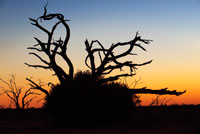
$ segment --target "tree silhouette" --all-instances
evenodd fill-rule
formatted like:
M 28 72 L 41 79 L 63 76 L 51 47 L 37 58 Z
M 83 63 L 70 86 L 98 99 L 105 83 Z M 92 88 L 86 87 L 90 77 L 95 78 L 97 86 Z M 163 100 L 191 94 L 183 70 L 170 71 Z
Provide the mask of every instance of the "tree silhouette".
M 47 14 L 46 4 L 44 8 L 44 14 L 36 19 L 29 18 L 32 23 L 31 24 L 35 26 L 41 30 L 48 35 L 46 43 L 35 37 L 34 37 L 37 42 L 37 44 L 32 47 L 28 47 L 27 49 L 35 50 L 37 52 L 41 53 L 45 53 L 48 57 L 49 62 L 43 58 L 35 52 L 30 52 L 29 54 L 33 55 L 38 58 L 41 62 L 46 65 L 33 65 L 26 63 L 29 67 L 40 68 L 53 70 L 58 78 L 59 82 L 62 84 L 69 80 L 73 80 L 74 74 L 74 68 L 72 63 L 67 54 L 67 47 L 70 36 L 70 29 L 67 23 L 70 20 L 65 20 L 63 15 L 59 13 L 53 14 Z M 91 41 L 91 44 L 86 38 L 85 44 L 88 55 L 86 56 L 85 63 L 87 67 L 91 70 L 93 80 L 98 80 L 103 83 L 117 80 L 121 77 L 131 77 L 136 74 L 135 71 L 138 66 L 143 66 L 151 63 L 152 60 L 142 63 L 138 64 L 131 61 L 120 62 L 119 60 L 130 55 L 136 55 L 132 52 L 135 46 L 145 51 L 147 50 L 139 43 L 149 44 L 152 40 L 143 39 L 139 36 L 137 31 L 135 38 L 130 41 L 126 42 L 121 42 L 111 45 L 108 49 L 103 46 L 98 40 Z M 166 88 L 158 90 L 146 89 L 145 87 L 140 89 L 132 89 L 132 93 L 136 94 L 140 93 L 149 94 L 157 94 L 164 95 L 162 94 L 179 95 L 186 93 L 184 92 L 170 91 Z M 65 39 L 59 38 L 56 42 L 53 38 L 54 32 L 59 24 L 61 24 L 64 26 L 66 33 Z M 115 70 L 124 68 L 125 67 L 130 67 L 130 73 L 117 74 L 117 75 L 104 78 L 104 76 L 109 74 Z M 58 20 L 57 21 L 50 31 L 48 30 L 39 23 L 38 20 L 43 21 L 49 21 L 54 19 Z M 69 70 L 67 74 L 62 67 L 57 64 L 56 60 L 56 56 L 61 56 L 63 60 L 68 64 Z M 117 55 L 114 53 L 115 49 L 124 46 L 130 46 L 127 50 Z M 31 83 L 36 86 L 33 86 L 41 91 L 45 91 L 46 96 L 47 92 L 31 80 L 27 79 Z M 100 59 L 100 64 L 98 67 L 95 62 L 95 54 L 98 54 L 98 58 Z
M 36 19 L 29 18 L 32 23 L 31 24 L 35 26 L 45 33 L 46 33 L 48 37 L 46 42 L 39 39 L 35 37 L 34 38 L 38 43 L 32 47 L 26 48 L 30 50 L 35 50 L 36 52 L 43 53 L 48 56 L 48 61 L 43 58 L 38 54 L 34 52 L 31 52 L 28 54 L 33 55 L 39 59 L 44 65 L 33 65 L 26 63 L 29 67 L 40 68 L 53 70 L 58 79 L 61 84 L 65 84 L 67 80 L 68 81 L 74 79 L 74 68 L 72 63 L 70 59 L 67 54 L 67 48 L 68 42 L 70 38 L 70 29 L 67 23 L 68 20 L 64 19 L 64 15 L 60 14 L 61 13 L 47 14 L 47 4 L 44 8 L 44 14 Z M 85 61 L 86 66 L 91 70 L 91 75 L 93 80 L 96 81 L 98 80 L 99 82 L 104 83 L 111 81 L 111 82 L 117 80 L 121 77 L 131 77 L 136 74 L 135 71 L 138 66 L 143 66 L 151 63 L 152 60 L 142 63 L 138 64 L 131 61 L 127 61 L 123 62 L 119 61 L 120 59 L 128 56 L 129 55 L 136 55 L 132 52 L 135 46 L 145 51 L 147 50 L 139 43 L 149 44 L 152 40 L 143 39 L 139 36 L 137 31 L 135 38 L 130 41 L 126 42 L 121 42 L 111 45 L 108 49 L 103 46 L 98 40 L 91 41 L 91 43 L 86 39 L 85 43 L 87 54 Z M 166 88 L 157 90 L 147 89 L 146 87 L 139 89 L 133 89 L 130 91 L 134 94 L 158 94 L 162 95 L 166 94 L 173 95 L 180 95 L 186 92 L 185 91 L 181 92 L 177 92 L 176 90 L 171 91 Z M 55 40 L 53 38 L 54 32 L 59 24 L 63 25 L 65 29 L 66 33 L 65 39 L 61 39 Z M 130 68 L 130 73 L 119 74 L 105 78 L 104 76 L 109 74 L 115 70 L 124 68 L 125 67 Z M 42 21 L 40 22 L 54 20 L 52 19 L 56 19 L 57 21 L 50 31 L 48 30 L 39 23 L 38 20 Z M 60 56 L 67 64 L 69 68 L 69 72 L 65 72 L 63 68 L 56 63 L 56 56 Z M 47 91 L 31 80 L 27 78 L 27 79 L 32 85 L 35 89 L 39 89 L 47 95 L 48 95 Z M 130 46 L 127 50 L 119 54 L 114 53 L 115 49 L 124 46 Z M 95 62 L 95 58 L 100 58 L 100 64 L 98 67 Z M 98 54 L 98 57 L 95 57 L 95 54 Z
M 105 48 L 97 39 L 90 42 L 86 39 L 85 43 L 87 54 L 85 61 L 86 66 L 89 68 L 89 71 L 80 71 L 74 74 L 74 66 L 67 54 L 67 47 L 70 36 L 70 29 L 66 20 L 63 15 L 59 13 L 47 14 L 46 4 L 44 8 L 44 14 L 36 19 L 29 18 L 31 22 L 31 24 L 35 26 L 45 33 L 46 33 L 48 37 L 46 41 L 42 41 L 38 38 L 34 37 L 37 42 L 37 44 L 32 47 L 28 47 L 27 49 L 35 51 L 28 54 L 33 55 L 39 59 L 44 64 L 40 65 L 36 65 L 24 63 L 30 67 L 53 70 L 59 81 L 59 84 L 48 83 L 52 85 L 50 93 L 39 84 L 27 78 L 32 89 L 40 90 L 42 92 L 46 94 L 45 102 L 44 105 L 48 110 L 56 121 L 57 122 L 63 121 L 71 124 L 79 122 L 84 124 L 86 120 L 91 123 L 94 122 L 99 122 L 103 123 L 108 122 L 120 122 L 123 120 L 130 120 L 135 103 L 140 103 L 139 97 L 134 94 L 155 94 L 162 95 L 166 94 L 171 95 L 180 95 L 186 92 L 185 91 L 181 92 L 167 90 L 167 88 L 155 90 L 146 88 L 146 87 L 138 89 L 131 89 L 125 84 L 117 82 L 118 79 L 122 77 L 131 77 L 135 75 L 137 67 L 143 66 L 151 63 L 153 61 L 151 60 L 141 63 L 134 63 L 131 61 L 122 61 L 123 58 L 132 55 L 137 55 L 133 53 L 134 48 L 137 47 L 144 51 L 147 51 L 141 44 L 149 44 L 152 40 L 142 39 L 137 32 L 135 37 L 131 40 L 127 42 L 120 42 L 113 44 L 108 48 Z M 63 25 L 66 33 L 64 40 L 60 38 L 56 40 L 53 39 L 54 32 L 59 25 Z M 56 19 L 56 23 L 52 26 L 51 30 L 48 30 L 40 24 L 44 21 L 51 21 Z M 60 56 L 62 58 L 69 68 L 68 72 L 57 63 L 56 58 Z M 126 47 L 128 49 L 120 53 L 115 51 L 122 47 Z M 130 73 L 121 73 L 122 69 L 129 67 Z M 117 75 L 111 75 L 114 70 L 121 70 Z M 48 60 L 39 55 L 41 53 L 45 54 L 48 58 Z
M 35 95 L 41 95 L 37 93 L 32 90 L 32 88 L 30 88 L 26 90 L 25 89 L 23 94 L 22 90 L 23 92 L 22 88 L 23 89 L 22 87 L 18 87 L 16 83 L 15 76 L 16 75 L 11 75 L 11 78 L 7 81 L 9 82 L 2 80 L 4 79 L 0 79 L 1 82 L 7 85 L 7 88 L 1 87 L 2 92 L 3 91 L 1 95 L 5 94 L 10 98 L 11 104 L 9 105 L 15 105 L 13 106 L 17 109 L 23 109 L 28 108 L 31 102 L 38 96 Z M 33 96 L 31 99 L 30 96 Z

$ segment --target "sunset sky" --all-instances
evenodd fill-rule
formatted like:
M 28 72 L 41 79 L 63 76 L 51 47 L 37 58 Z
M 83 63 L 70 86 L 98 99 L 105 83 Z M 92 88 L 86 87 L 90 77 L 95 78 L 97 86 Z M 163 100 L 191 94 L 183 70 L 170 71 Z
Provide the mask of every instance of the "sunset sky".
M 142 87 L 146 86 L 153 89 L 158 89 L 167 87 L 171 90 L 175 90 L 182 91 L 186 89 L 188 91 L 183 95 L 178 97 L 170 96 L 165 96 L 162 98 L 172 98 L 171 104 L 200 104 L 200 16 L 200 0 L 48 0 L 48 8 L 48 13 L 62 13 L 66 19 L 70 20 L 68 23 L 71 29 L 71 37 L 68 46 L 68 54 L 74 65 L 76 70 L 80 69 L 85 71 L 87 68 L 84 62 L 86 54 L 84 43 L 85 39 L 92 40 L 99 40 L 105 47 L 109 47 L 113 43 L 129 41 L 133 39 L 138 30 L 143 39 L 152 39 L 154 42 L 144 46 L 147 50 L 147 52 L 137 49 L 135 52 L 139 55 L 131 57 L 134 62 L 141 63 L 153 59 L 151 64 L 141 67 L 137 71 L 137 75 L 127 80 L 129 85 L 135 80 L 141 79 L 136 87 Z M 29 17 L 36 18 L 43 14 L 43 8 L 47 2 L 47 0 L 0 0 L 0 78 L 7 80 L 11 74 L 16 74 L 17 84 L 20 86 L 27 87 L 26 77 L 31 78 L 36 81 L 40 79 L 45 82 L 56 82 L 56 78 L 52 76 L 53 72 L 48 71 L 41 69 L 28 68 L 24 63 L 41 63 L 35 57 L 28 55 L 29 51 L 25 48 L 32 46 L 36 43 L 33 37 L 37 37 L 46 40 L 46 35 L 41 31 L 29 23 Z M 156 95 L 141 95 L 144 104 L 148 105 Z M 0 105 L 8 105 L 8 99 L 4 96 L 0 96 Z M 55 34 L 62 35 L 62 29 Z M 4 86 L 1 82 L 0 86 Z

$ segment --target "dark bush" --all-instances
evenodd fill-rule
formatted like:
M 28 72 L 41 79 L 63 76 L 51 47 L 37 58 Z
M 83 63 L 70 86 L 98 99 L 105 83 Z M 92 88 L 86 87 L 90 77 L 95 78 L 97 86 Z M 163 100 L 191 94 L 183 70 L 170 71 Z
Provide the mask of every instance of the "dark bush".
M 127 121 L 131 118 L 134 106 L 133 99 L 133 95 L 129 92 L 129 88 L 125 84 L 115 83 L 114 82 L 110 83 L 102 84 L 97 81 L 93 80 L 89 72 L 82 72 L 80 71 L 76 73 L 73 81 L 66 81 L 66 83 L 62 85 L 57 85 L 51 89 L 50 96 L 46 98 L 45 106 L 54 120 L 54 122 L 59 124 L 78 125 L 88 124 L 92 125 L 120 123 Z

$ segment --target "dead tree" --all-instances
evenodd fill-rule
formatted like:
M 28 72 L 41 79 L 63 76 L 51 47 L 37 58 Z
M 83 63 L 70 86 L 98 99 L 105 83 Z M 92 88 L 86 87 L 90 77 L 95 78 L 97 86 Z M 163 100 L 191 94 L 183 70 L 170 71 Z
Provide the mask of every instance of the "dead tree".
M 15 76 L 16 75 L 11 75 L 11 77 L 8 82 L 3 80 L 4 79 L 0 79 L 1 82 L 7 85 L 8 89 L 6 89 L 3 87 L 1 87 L 2 93 L 1 95 L 6 94 L 8 98 L 9 97 L 11 101 L 11 105 L 15 105 L 13 106 L 17 109 L 23 109 L 28 108 L 30 104 L 37 96 L 37 95 L 41 95 L 37 93 L 36 93 L 30 88 L 26 90 L 25 89 L 23 93 L 22 90 L 23 92 L 23 88 L 22 87 L 18 87 L 16 83 Z M 32 96 L 34 97 L 29 97 Z
M 44 14 L 38 18 L 36 19 L 29 18 L 32 22 L 31 24 L 35 26 L 41 30 L 45 33 L 46 33 L 48 37 L 47 41 L 42 41 L 39 39 L 35 37 L 34 38 L 37 42 L 37 44 L 32 47 L 28 47 L 27 49 L 33 50 L 39 53 L 43 53 L 48 56 L 48 60 L 46 60 L 43 58 L 38 54 L 34 52 L 31 52 L 28 54 L 33 55 L 39 59 L 44 65 L 33 65 L 26 63 L 24 63 L 30 67 L 38 68 L 49 69 L 54 71 L 56 76 L 57 76 L 60 83 L 64 83 L 67 80 L 72 80 L 73 78 L 74 72 L 74 68 L 72 63 L 67 54 L 67 47 L 70 36 L 70 29 L 67 23 L 66 22 L 70 20 L 65 20 L 63 15 L 61 14 L 47 14 L 46 5 L 44 8 Z M 55 41 L 54 41 L 53 37 L 55 29 L 56 29 L 59 24 L 61 24 L 64 26 L 66 33 L 65 39 L 63 41 L 61 38 Z M 39 23 L 38 20 L 43 21 L 49 21 L 54 19 L 58 20 L 57 21 L 55 25 L 54 24 L 52 28 L 50 31 L 48 30 Z M 61 56 L 62 58 L 67 64 L 69 68 L 69 72 L 67 73 L 65 72 L 63 68 L 58 65 L 56 61 L 56 56 Z
M 136 74 L 135 71 L 136 70 L 138 66 L 143 66 L 151 63 L 153 61 L 152 60 L 142 63 L 138 64 L 131 61 L 120 62 L 120 59 L 128 56 L 129 55 L 137 55 L 133 53 L 132 52 L 135 46 L 136 47 L 137 47 L 144 51 L 146 51 L 146 50 L 141 44 L 141 43 L 148 44 L 153 40 L 142 39 L 140 35 L 139 37 L 137 32 L 135 37 L 133 40 L 126 42 L 121 42 L 114 44 L 113 44 L 107 49 L 97 40 L 91 41 L 91 43 L 90 44 L 88 40 L 85 41 L 86 50 L 88 54 L 85 60 L 85 63 L 88 68 L 90 68 L 91 72 L 92 72 L 92 76 L 96 81 L 100 81 L 102 83 L 112 82 L 117 80 L 121 77 L 131 77 Z M 152 94 L 167 95 L 165 94 L 172 95 L 176 95 L 178 96 L 186 92 L 186 90 L 182 92 L 178 92 L 175 90 L 171 91 L 166 88 L 157 90 L 148 89 L 147 90 L 146 87 L 139 89 L 131 89 L 132 94 Z M 118 69 L 121 71 L 123 67 L 127 67 L 130 68 L 130 73 L 125 73 L 119 74 L 105 78 L 104 76 L 109 74 Z M 116 48 L 119 48 L 124 46 L 128 46 L 127 50 L 119 54 L 115 54 L 114 52 Z M 100 63 L 98 66 L 95 62 L 95 58 L 99 58 Z M 95 57 L 95 54 L 98 55 L 98 57 Z
M 70 36 L 70 28 L 66 22 L 70 20 L 65 20 L 63 15 L 59 13 L 51 14 L 47 14 L 46 4 L 44 8 L 44 14 L 36 19 L 29 18 L 32 23 L 31 24 L 35 26 L 47 34 L 48 38 L 47 41 L 42 41 L 35 37 L 37 44 L 32 47 L 28 47 L 29 50 L 34 50 L 36 52 L 31 52 L 28 54 L 33 55 L 39 59 L 44 65 L 35 65 L 24 63 L 30 67 L 40 68 L 53 70 L 58 79 L 62 85 L 68 80 L 73 80 L 74 74 L 74 68 L 72 63 L 67 54 L 67 47 Z M 139 36 L 137 31 L 135 38 L 127 42 L 119 42 L 115 44 L 112 44 L 109 48 L 105 48 L 98 40 L 91 41 L 91 43 L 86 39 L 85 43 L 87 54 L 85 61 L 86 66 L 90 68 L 92 77 L 93 80 L 102 83 L 112 82 L 117 80 L 121 77 L 131 77 L 135 75 L 135 71 L 138 66 L 143 66 L 151 63 L 152 60 L 142 63 L 138 64 L 139 63 L 133 63 L 132 61 L 128 61 L 122 62 L 121 59 L 130 55 L 137 55 L 132 53 L 133 49 L 137 47 L 144 51 L 147 51 L 141 44 L 141 43 L 145 44 L 149 44 L 152 40 L 143 39 Z M 147 89 L 141 88 L 143 89 L 134 89 L 130 91 L 134 94 L 138 94 L 142 93 L 149 94 L 167 94 L 180 95 L 186 92 L 168 91 L 170 90 L 164 89 L 157 90 Z M 57 41 L 53 39 L 54 32 L 59 24 L 63 25 L 65 29 L 66 33 L 65 39 L 63 41 L 60 37 Z M 41 25 L 38 21 L 42 21 L 40 22 L 54 20 L 52 19 L 56 19 L 57 21 L 50 31 Z M 67 63 L 69 70 L 68 72 L 65 72 L 63 68 L 57 64 L 56 59 L 57 56 L 59 56 Z M 109 76 L 114 70 L 121 70 L 125 67 L 129 67 L 130 71 L 129 73 L 125 73 L 119 74 L 113 76 Z M 32 88 L 40 90 L 48 96 L 48 92 L 40 86 L 31 80 L 27 79 L 30 83 Z M 124 46 L 129 48 L 123 52 L 118 54 L 114 53 L 116 49 Z M 48 57 L 48 61 L 36 53 L 44 53 Z M 99 58 L 100 64 L 96 64 L 96 58 Z M 103 77 L 107 76 L 109 77 Z M 97 56 L 99 57 L 94 57 Z

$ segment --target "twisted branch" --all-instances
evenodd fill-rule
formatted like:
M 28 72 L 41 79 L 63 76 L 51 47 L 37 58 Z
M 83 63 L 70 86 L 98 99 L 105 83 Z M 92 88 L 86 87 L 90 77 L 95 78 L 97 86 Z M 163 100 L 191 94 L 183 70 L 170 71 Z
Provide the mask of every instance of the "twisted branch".
M 139 37 L 137 32 L 135 37 L 133 40 L 126 42 L 119 42 L 110 46 L 110 48 L 106 49 L 103 46 L 98 40 L 91 41 L 91 43 L 89 43 L 87 39 L 85 42 L 86 50 L 88 54 L 86 57 L 85 62 L 86 66 L 90 68 L 93 76 L 96 80 L 97 79 L 103 75 L 109 74 L 115 70 L 118 69 L 122 70 L 123 67 L 129 67 L 130 69 L 130 74 L 124 76 L 133 76 L 133 72 L 138 68 L 135 67 L 139 66 L 143 66 L 151 63 L 153 61 L 151 60 L 140 64 L 132 63 L 132 61 L 120 62 L 118 60 L 129 55 L 135 55 L 137 54 L 133 54 L 132 51 L 135 46 L 140 48 L 141 50 L 146 51 L 146 50 L 144 47 L 137 43 L 137 42 L 141 42 L 147 44 L 149 44 L 152 40 L 141 39 L 140 35 Z M 114 54 L 115 49 L 120 47 L 121 46 L 129 46 L 128 50 L 125 51 L 119 54 L 118 55 Z M 123 73 L 122 75 L 111 76 L 111 77 L 105 80 L 105 81 L 109 80 L 111 81 L 119 79 L 120 77 L 124 77 Z M 95 63 L 95 58 L 94 54 L 97 53 L 101 62 L 99 66 L 97 67 Z M 93 48 L 95 42 L 98 46 Z M 90 64 L 89 66 L 88 62 L 89 60 Z M 103 57 L 101 54 L 102 51 Z

